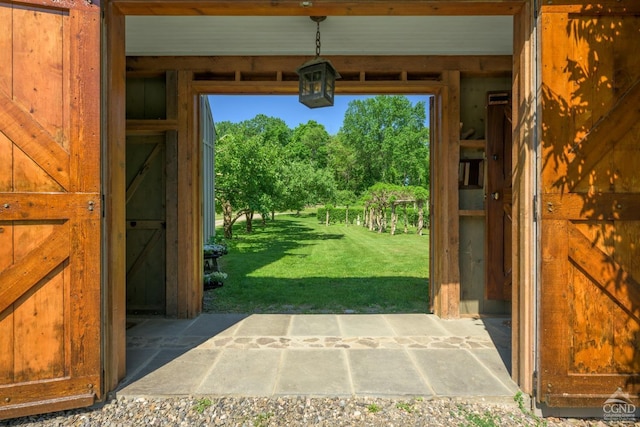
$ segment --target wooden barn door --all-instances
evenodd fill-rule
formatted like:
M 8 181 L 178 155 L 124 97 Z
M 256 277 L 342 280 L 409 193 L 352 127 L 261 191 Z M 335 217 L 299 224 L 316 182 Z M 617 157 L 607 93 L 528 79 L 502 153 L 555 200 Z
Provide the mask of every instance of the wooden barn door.
M 89 405 L 101 396 L 101 284 L 100 257 L 101 238 L 100 163 L 100 6 L 96 2 L 39 0 L 0 3 L 0 419 Z
M 127 226 L 127 312 L 133 314 L 166 314 L 166 201 L 166 159 L 165 139 L 170 139 L 169 146 L 176 146 L 172 142 L 176 138 L 168 138 L 163 135 L 154 136 L 127 136 L 126 156 L 127 160 L 127 191 L 126 204 Z
M 640 6 L 637 1 L 601 1 L 587 6 L 581 5 L 543 6 L 541 18 L 541 138 L 542 142 L 541 211 L 541 275 L 539 400 L 550 406 L 588 406 L 602 408 L 605 401 L 615 393 L 628 394 L 637 406 L 640 389 L 640 106 Z
M 495 300 L 511 300 L 512 280 L 512 222 L 511 218 L 512 194 L 512 143 L 511 96 L 510 92 L 490 92 L 487 97 L 486 148 L 487 166 L 486 201 L 486 259 L 485 298 Z

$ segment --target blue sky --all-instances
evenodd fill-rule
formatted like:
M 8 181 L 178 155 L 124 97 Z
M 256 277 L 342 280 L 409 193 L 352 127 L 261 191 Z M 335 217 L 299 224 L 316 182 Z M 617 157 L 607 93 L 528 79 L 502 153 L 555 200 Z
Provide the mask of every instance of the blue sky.
M 313 120 L 324 125 L 330 135 L 334 135 L 339 131 L 349 102 L 354 99 L 363 99 L 372 96 L 350 95 L 340 95 L 336 96 L 333 107 L 311 109 L 299 103 L 297 95 L 210 95 L 209 99 L 212 111 L 214 122 L 228 121 L 235 122 L 251 119 L 257 115 L 262 114 L 283 119 L 292 130 L 300 124 Z M 407 97 L 414 103 L 429 98 L 425 95 L 411 95 Z

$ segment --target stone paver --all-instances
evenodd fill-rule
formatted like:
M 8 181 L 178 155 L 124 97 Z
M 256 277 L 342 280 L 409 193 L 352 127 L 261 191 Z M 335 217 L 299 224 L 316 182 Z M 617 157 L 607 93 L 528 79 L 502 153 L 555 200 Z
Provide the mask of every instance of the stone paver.
M 346 354 L 344 350 L 329 350 L 325 349 L 320 351 L 314 350 L 292 350 L 284 352 L 279 379 L 274 393 L 279 395 L 342 396 L 351 396 L 353 392 L 348 371 Z
M 383 315 L 377 315 L 363 314 L 361 315 L 342 315 L 338 316 L 338 319 L 343 336 L 352 337 L 368 337 L 395 336 L 394 332 L 390 325 L 385 319 Z
M 444 320 L 427 314 L 343 315 L 220 315 L 208 314 L 189 321 L 158 319 L 143 320 L 127 331 L 127 375 L 117 393 L 125 395 L 191 395 L 196 394 L 242 396 L 302 395 L 311 396 L 417 396 L 486 397 L 511 399 L 518 389 L 510 378 L 510 329 L 507 318 Z
M 340 336 L 340 329 L 336 315 L 294 315 L 291 321 L 290 336 Z
M 239 327 L 235 332 L 235 336 L 278 336 L 287 335 L 289 331 L 289 327 L 291 319 L 291 315 L 277 315 L 265 314 L 263 315 L 252 315 L 243 320 Z
M 411 350 L 413 357 L 417 365 L 432 387 L 436 395 L 449 397 L 462 396 L 511 396 L 512 392 L 495 374 L 491 372 L 467 350 L 459 349 L 441 349 L 439 350 Z
M 371 350 L 356 350 L 348 352 L 355 394 L 360 395 L 387 396 L 430 396 L 434 394 L 432 390 L 415 367 L 406 351 L 402 350 L 375 349 Z
M 220 352 L 213 350 L 193 350 L 183 354 L 152 371 L 124 388 L 120 394 L 165 395 L 188 395 L 193 393 L 202 381 L 202 372 L 208 370 L 218 357 Z
M 273 393 L 278 371 L 283 353 L 276 351 L 263 351 L 230 349 L 223 352 L 197 389 L 192 390 L 199 394 L 228 395 L 257 396 L 268 396 Z

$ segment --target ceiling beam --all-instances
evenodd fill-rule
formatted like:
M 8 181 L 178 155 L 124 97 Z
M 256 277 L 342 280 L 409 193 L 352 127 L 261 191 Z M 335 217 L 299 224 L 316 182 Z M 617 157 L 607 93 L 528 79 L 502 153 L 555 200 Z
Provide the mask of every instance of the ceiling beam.
M 389 94 L 398 95 L 403 94 L 407 95 L 414 94 L 437 94 L 444 87 L 444 83 L 440 81 L 379 81 L 373 82 L 365 81 L 361 82 L 357 81 L 336 81 L 335 94 L 340 95 Z M 191 83 L 194 91 L 201 94 L 259 95 L 298 95 L 299 90 L 298 81 L 274 82 L 255 82 L 251 81 L 233 82 L 205 81 L 196 81 Z
M 509 74 L 512 69 L 512 59 L 511 55 L 487 56 L 477 56 L 326 56 L 340 73 L 380 73 L 391 74 L 395 72 L 420 73 L 439 73 L 444 70 L 458 70 L 463 73 L 476 74 Z M 296 56 L 156 56 L 127 57 L 126 65 L 128 73 L 161 73 L 167 70 L 189 70 L 194 72 L 233 73 L 259 73 L 294 72 L 308 57 Z
M 127 15 L 206 16 L 443 16 L 447 15 L 468 16 L 515 15 L 530 0 L 398 0 L 392 1 L 372 0 L 197 0 L 107 0 L 123 14 Z

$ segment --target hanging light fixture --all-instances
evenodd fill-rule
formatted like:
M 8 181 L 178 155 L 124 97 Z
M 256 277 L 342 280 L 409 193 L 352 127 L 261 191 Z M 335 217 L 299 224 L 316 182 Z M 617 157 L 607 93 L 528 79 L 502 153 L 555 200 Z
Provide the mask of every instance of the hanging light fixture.
M 316 42 L 316 54 L 315 58 L 301 65 L 296 71 L 299 76 L 299 101 L 303 104 L 310 108 L 333 106 L 334 102 L 335 80 L 340 77 L 339 73 L 335 70 L 330 61 L 320 57 L 321 44 L 320 37 L 320 23 L 326 19 L 326 16 L 311 16 L 310 19 L 317 23 Z

